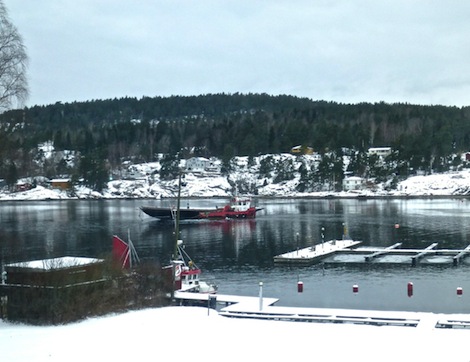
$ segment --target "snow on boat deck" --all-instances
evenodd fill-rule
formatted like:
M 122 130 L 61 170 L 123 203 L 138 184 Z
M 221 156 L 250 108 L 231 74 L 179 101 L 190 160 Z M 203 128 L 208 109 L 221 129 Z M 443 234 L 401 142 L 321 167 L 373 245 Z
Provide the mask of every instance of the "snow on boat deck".
M 193 301 L 208 301 L 210 296 L 216 297 L 218 303 L 223 303 L 227 305 L 232 305 L 236 304 L 249 305 L 255 303 L 257 308 L 259 305 L 259 297 L 245 296 L 232 295 L 220 294 L 207 294 L 201 293 L 187 292 L 175 291 L 174 299 Z M 280 299 L 274 298 L 263 298 L 263 305 L 269 306 L 274 304 Z

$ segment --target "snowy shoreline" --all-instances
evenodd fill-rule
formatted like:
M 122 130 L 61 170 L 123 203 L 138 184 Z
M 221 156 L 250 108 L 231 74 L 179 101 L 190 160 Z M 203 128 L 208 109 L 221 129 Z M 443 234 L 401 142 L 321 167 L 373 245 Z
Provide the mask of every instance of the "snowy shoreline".
M 286 196 L 251 196 L 255 200 L 271 200 L 294 199 L 300 200 L 305 199 L 319 200 L 323 199 L 327 200 L 350 199 L 364 200 L 385 199 L 470 199 L 470 195 L 387 195 L 363 196 L 337 196 L 333 195 L 323 196 L 308 195 L 304 196 Z M 36 199 L 24 198 L 0 198 L 0 203 L 13 202 L 19 202 L 38 201 L 42 202 L 57 201 L 98 201 L 96 202 L 112 200 L 131 200 L 154 201 L 176 200 L 176 197 L 163 197 L 159 198 L 139 197 L 127 197 L 105 198 L 84 198 L 65 197 L 61 198 L 40 198 Z M 229 196 L 181 196 L 186 200 L 226 199 L 231 197 Z
M 274 174 L 262 177 L 258 168 L 254 166 L 249 169 L 246 158 L 239 158 L 235 169 L 228 175 L 213 173 L 185 173 L 185 179 L 181 191 L 181 197 L 192 199 L 229 198 L 236 194 L 261 199 L 292 198 L 300 199 L 353 198 L 361 199 L 424 198 L 464 198 L 470 196 L 470 169 L 436 174 L 411 176 L 397 183 L 392 190 L 388 184 L 361 185 L 358 189 L 340 192 L 327 190 L 304 192 L 297 191 L 301 182 L 300 173 L 296 173 L 293 179 L 277 182 Z M 158 177 L 159 163 L 132 165 L 132 173 L 135 178 L 117 179 L 108 182 L 105 188 L 100 193 L 82 185 L 77 185 L 69 190 L 62 190 L 48 186 L 47 182 L 39 183 L 35 188 L 14 192 L 0 191 L 0 201 L 33 200 L 84 199 L 123 199 L 162 200 L 176 198 L 178 193 L 178 179 L 162 180 Z M 278 155 L 278 159 L 297 160 L 290 155 Z M 25 183 L 33 184 L 32 179 L 24 179 Z
M 203 352 L 206 345 L 208 353 L 196 353 L 191 355 L 191 359 L 198 361 L 214 357 L 224 360 L 242 361 L 251 360 L 256 355 L 270 361 L 298 360 L 313 356 L 322 361 L 424 361 L 468 361 L 470 354 L 465 348 L 470 333 L 469 329 L 456 329 L 434 328 L 431 322 L 443 316 L 418 314 L 426 322 L 419 327 L 381 326 L 327 323 L 310 323 L 226 318 L 214 311 L 199 307 L 164 307 L 134 311 L 95 318 L 65 325 L 39 327 L 0 321 L 0 347 L 3 359 L 10 361 L 82 361 L 86 359 L 123 361 L 151 359 L 156 356 L 160 359 L 174 359 L 176 353 L 181 350 L 183 342 L 185 350 Z M 201 338 L 184 338 L 186 326 L 193 326 Z M 82 348 L 77 349 L 77 340 Z

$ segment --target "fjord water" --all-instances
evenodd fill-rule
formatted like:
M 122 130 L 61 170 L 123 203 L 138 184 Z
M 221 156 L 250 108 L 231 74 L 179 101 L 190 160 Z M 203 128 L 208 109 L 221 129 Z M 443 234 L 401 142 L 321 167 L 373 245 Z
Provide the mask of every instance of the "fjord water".
M 306 267 L 273 265 L 273 256 L 289 251 L 341 237 L 345 231 L 354 239 L 363 241 L 364 246 L 388 246 L 401 241 L 403 248 L 424 248 L 435 242 L 439 243 L 438 248 L 463 249 L 470 244 L 470 201 L 465 198 L 438 199 L 258 199 L 255 204 L 262 209 L 254 220 L 182 221 L 180 225 L 181 238 L 185 242 L 186 250 L 203 270 L 205 278 L 214 280 L 219 286 L 219 293 L 259 296 L 259 283 L 263 281 L 263 296 L 279 298 L 277 305 L 388 310 L 402 310 L 450 313 L 470 313 L 470 258 L 455 268 L 449 260 L 441 260 L 412 267 L 408 264 L 329 262 Z M 20 261 L 66 256 L 105 257 L 111 253 L 112 235 L 117 235 L 126 240 L 130 237 L 142 260 L 165 263 L 169 260 L 174 247 L 174 224 L 154 219 L 139 211 L 142 205 L 166 206 L 175 205 L 175 200 L 76 200 L 50 201 L 0 202 L 0 260 L 2 264 Z M 213 207 L 225 205 L 228 199 L 183 199 L 181 207 Z M 413 282 L 413 296 L 407 296 L 407 285 Z M 296 292 L 299 279 L 304 285 L 303 293 Z M 463 287 L 463 295 L 457 297 L 456 290 Z M 352 288 L 356 283 L 359 293 L 353 293 Z

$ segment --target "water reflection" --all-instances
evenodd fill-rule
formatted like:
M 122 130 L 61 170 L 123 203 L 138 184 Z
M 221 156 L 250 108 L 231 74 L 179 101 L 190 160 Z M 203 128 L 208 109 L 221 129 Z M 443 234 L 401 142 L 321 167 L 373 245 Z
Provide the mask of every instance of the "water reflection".
M 253 287 L 255 296 L 258 282 L 263 279 L 266 293 L 288 304 L 316 306 L 353 306 L 362 298 L 362 307 L 381 308 L 397 308 L 447 311 L 461 309 L 467 293 L 457 301 L 454 297 L 457 284 L 470 291 L 466 275 L 470 263 L 467 259 L 463 265 L 455 268 L 434 261 L 418 267 L 381 265 L 377 266 L 337 264 L 300 268 L 275 267 L 272 256 L 321 242 L 323 227 L 325 239 L 342 238 L 345 227 L 352 238 L 363 241 L 366 246 L 388 246 L 399 241 L 407 248 L 414 247 L 421 248 L 438 241 L 440 248 L 463 248 L 470 244 L 470 224 L 465 220 L 470 214 L 470 203 L 465 199 L 409 200 L 335 200 L 259 199 L 258 206 L 263 208 L 254 220 L 184 221 L 180 224 L 181 237 L 185 242 L 187 251 L 211 278 L 219 280 L 221 292 L 247 294 Z M 99 257 L 110 254 L 113 233 L 127 239 L 129 234 L 141 258 L 165 262 L 169 260 L 174 247 L 174 226 L 172 222 L 160 222 L 140 212 L 140 205 L 172 203 L 167 200 L 99 200 L 85 201 L 72 200 L 39 202 L 0 202 L 0 261 L 4 263 L 69 255 L 76 256 Z M 229 200 L 219 199 L 203 200 L 183 200 L 182 205 L 189 203 L 194 207 L 213 207 L 225 204 Z M 417 294 L 410 300 L 402 300 L 404 284 L 414 278 Z M 305 288 L 303 295 L 297 295 L 295 287 L 298 278 L 303 278 Z M 360 296 L 354 298 L 350 291 L 352 283 L 360 284 Z M 432 303 L 434 292 L 443 294 Z
M 272 256 L 299 247 L 305 247 L 322 241 L 322 228 L 325 239 L 341 238 L 345 229 L 352 238 L 363 241 L 364 245 L 387 246 L 399 241 L 406 247 L 422 247 L 438 241 L 440 248 L 463 248 L 470 243 L 469 228 L 466 218 L 470 213 L 469 203 L 466 199 L 430 200 L 295 200 L 283 199 L 279 200 L 258 200 L 258 206 L 263 208 L 255 220 L 185 221 L 180 224 L 181 236 L 189 248 L 203 259 L 209 259 L 211 263 L 223 265 L 228 263 L 260 265 L 269 265 Z M 85 201 L 67 201 L 27 202 L 8 202 L 0 204 L 0 249 L 4 260 L 51 257 L 65 254 L 100 255 L 109 251 L 111 235 L 118 234 L 126 237 L 128 233 L 145 258 L 166 258 L 174 239 L 172 222 L 161 222 L 147 216 L 140 211 L 139 206 L 152 201 L 127 200 Z M 225 204 L 225 200 L 212 199 L 208 200 L 183 200 L 182 204 L 189 203 L 196 207 L 205 207 Z M 162 204 L 170 201 L 157 201 Z

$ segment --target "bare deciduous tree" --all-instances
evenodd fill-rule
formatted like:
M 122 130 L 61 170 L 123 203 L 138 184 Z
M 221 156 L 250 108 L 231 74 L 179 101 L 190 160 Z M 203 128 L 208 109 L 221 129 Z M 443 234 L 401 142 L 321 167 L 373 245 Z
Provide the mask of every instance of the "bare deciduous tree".
M 26 75 L 26 71 L 28 59 L 25 47 L 21 36 L 18 32 L 16 27 L 10 21 L 6 7 L 1 0 L 0 1 L 0 111 L 8 109 L 17 106 L 21 106 L 28 96 L 28 84 Z

